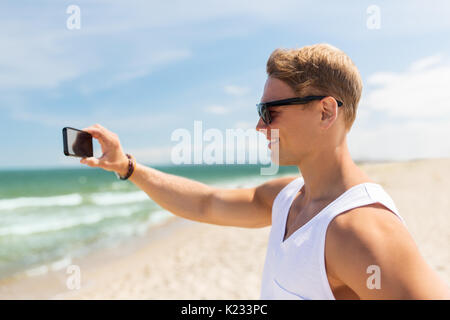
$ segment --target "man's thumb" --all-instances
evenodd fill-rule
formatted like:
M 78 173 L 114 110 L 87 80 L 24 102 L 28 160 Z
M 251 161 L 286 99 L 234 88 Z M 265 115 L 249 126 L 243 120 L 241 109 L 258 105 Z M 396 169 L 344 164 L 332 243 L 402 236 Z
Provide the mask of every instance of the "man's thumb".
M 85 164 L 86 164 L 91 167 L 98 167 L 99 165 L 99 159 L 98 159 L 94 157 L 87 157 L 89 158 L 84 158 L 80 160 L 80 163 Z

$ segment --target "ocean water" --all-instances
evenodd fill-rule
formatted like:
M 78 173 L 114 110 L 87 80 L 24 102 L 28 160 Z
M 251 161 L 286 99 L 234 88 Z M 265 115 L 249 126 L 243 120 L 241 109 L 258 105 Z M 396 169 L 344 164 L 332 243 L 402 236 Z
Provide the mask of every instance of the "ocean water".
M 113 173 L 96 168 L 80 168 L 78 169 L 53 169 L 0 171 L 0 279 L 20 272 L 30 276 L 46 272 L 50 269 L 58 270 L 68 265 L 74 257 L 79 257 L 96 250 L 117 244 L 126 240 L 142 236 L 154 225 L 173 215 L 160 207 L 131 182 L 118 180 Z M 228 188 L 240 188 L 254 186 L 279 176 L 299 174 L 296 167 L 280 167 L 277 176 L 260 176 L 260 165 L 190 166 L 154 167 L 161 171 L 193 179 L 211 185 Z

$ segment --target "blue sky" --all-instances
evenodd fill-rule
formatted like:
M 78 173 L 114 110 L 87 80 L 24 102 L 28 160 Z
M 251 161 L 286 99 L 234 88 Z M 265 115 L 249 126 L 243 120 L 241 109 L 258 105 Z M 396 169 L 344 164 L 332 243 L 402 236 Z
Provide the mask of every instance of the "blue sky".
M 150 164 L 158 164 L 170 161 L 170 150 L 176 143 L 171 140 L 171 133 L 178 128 L 193 130 L 194 120 L 202 120 L 204 128 L 253 128 L 258 121 L 254 104 L 259 102 L 266 77 L 265 64 L 271 52 L 278 47 L 293 48 L 316 43 L 329 43 L 345 51 L 357 65 L 363 78 L 364 88 L 357 118 L 348 138 L 351 153 L 356 160 L 398 160 L 450 156 L 450 144 L 446 141 L 450 134 L 450 2 L 434 1 L 432 6 L 424 1 L 236 1 L 55 1 L 2 1 L 0 5 L 0 144 L 3 155 L 0 159 L 0 168 L 78 166 L 78 160 L 63 156 L 61 130 L 65 126 L 80 128 L 99 123 L 118 134 L 125 150 L 136 155 L 140 161 Z M 78 5 L 81 11 L 81 29 L 69 30 L 66 26 L 68 5 Z M 371 15 L 367 10 L 371 4 L 380 8 L 380 29 L 369 29 L 366 24 Z

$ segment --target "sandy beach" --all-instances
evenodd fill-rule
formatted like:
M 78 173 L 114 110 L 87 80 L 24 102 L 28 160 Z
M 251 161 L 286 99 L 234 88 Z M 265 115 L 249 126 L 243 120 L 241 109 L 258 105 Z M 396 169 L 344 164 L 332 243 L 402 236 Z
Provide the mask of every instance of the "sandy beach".
M 177 217 L 161 227 L 149 229 L 148 236 L 140 240 L 138 244 L 126 244 L 102 253 L 97 253 L 74 263 L 80 266 L 81 274 L 81 288 L 77 290 L 69 290 L 66 285 L 67 275 L 64 270 L 43 276 L 38 276 L 27 279 L 8 279 L 0 282 L 0 298 L 52 299 L 258 299 L 260 289 L 263 266 L 270 227 L 259 229 L 249 229 L 217 226 L 192 222 Z M 360 167 L 376 182 L 382 185 L 394 200 L 424 258 L 449 286 L 450 282 L 450 212 L 450 158 L 393 163 L 365 164 Z

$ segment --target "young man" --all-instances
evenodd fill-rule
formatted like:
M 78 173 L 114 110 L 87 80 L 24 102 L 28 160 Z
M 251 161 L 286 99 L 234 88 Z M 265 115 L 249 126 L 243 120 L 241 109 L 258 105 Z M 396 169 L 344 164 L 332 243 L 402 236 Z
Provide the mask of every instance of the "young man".
M 82 163 L 118 173 L 121 177 L 132 176 L 128 178 L 162 207 L 176 215 L 196 221 L 220 225 L 255 228 L 272 225 L 263 277 L 261 299 L 449 299 L 449 290 L 421 256 L 392 200 L 380 185 L 376 184 L 352 161 L 347 145 L 346 136 L 354 121 L 363 85 L 358 70 L 348 56 L 337 48 L 323 44 L 292 50 L 274 50 L 267 63 L 268 76 L 259 108 L 260 118 L 256 129 L 266 134 L 270 148 L 277 146 L 280 165 L 297 165 L 303 177 L 278 178 L 253 188 L 232 190 L 216 188 L 194 181 L 161 172 L 134 162 L 134 158 L 126 156 L 122 150 L 118 136 L 97 124 L 85 129 L 101 142 L 103 157 L 82 159 Z M 277 139 L 272 136 L 273 129 L 278 129 Z

